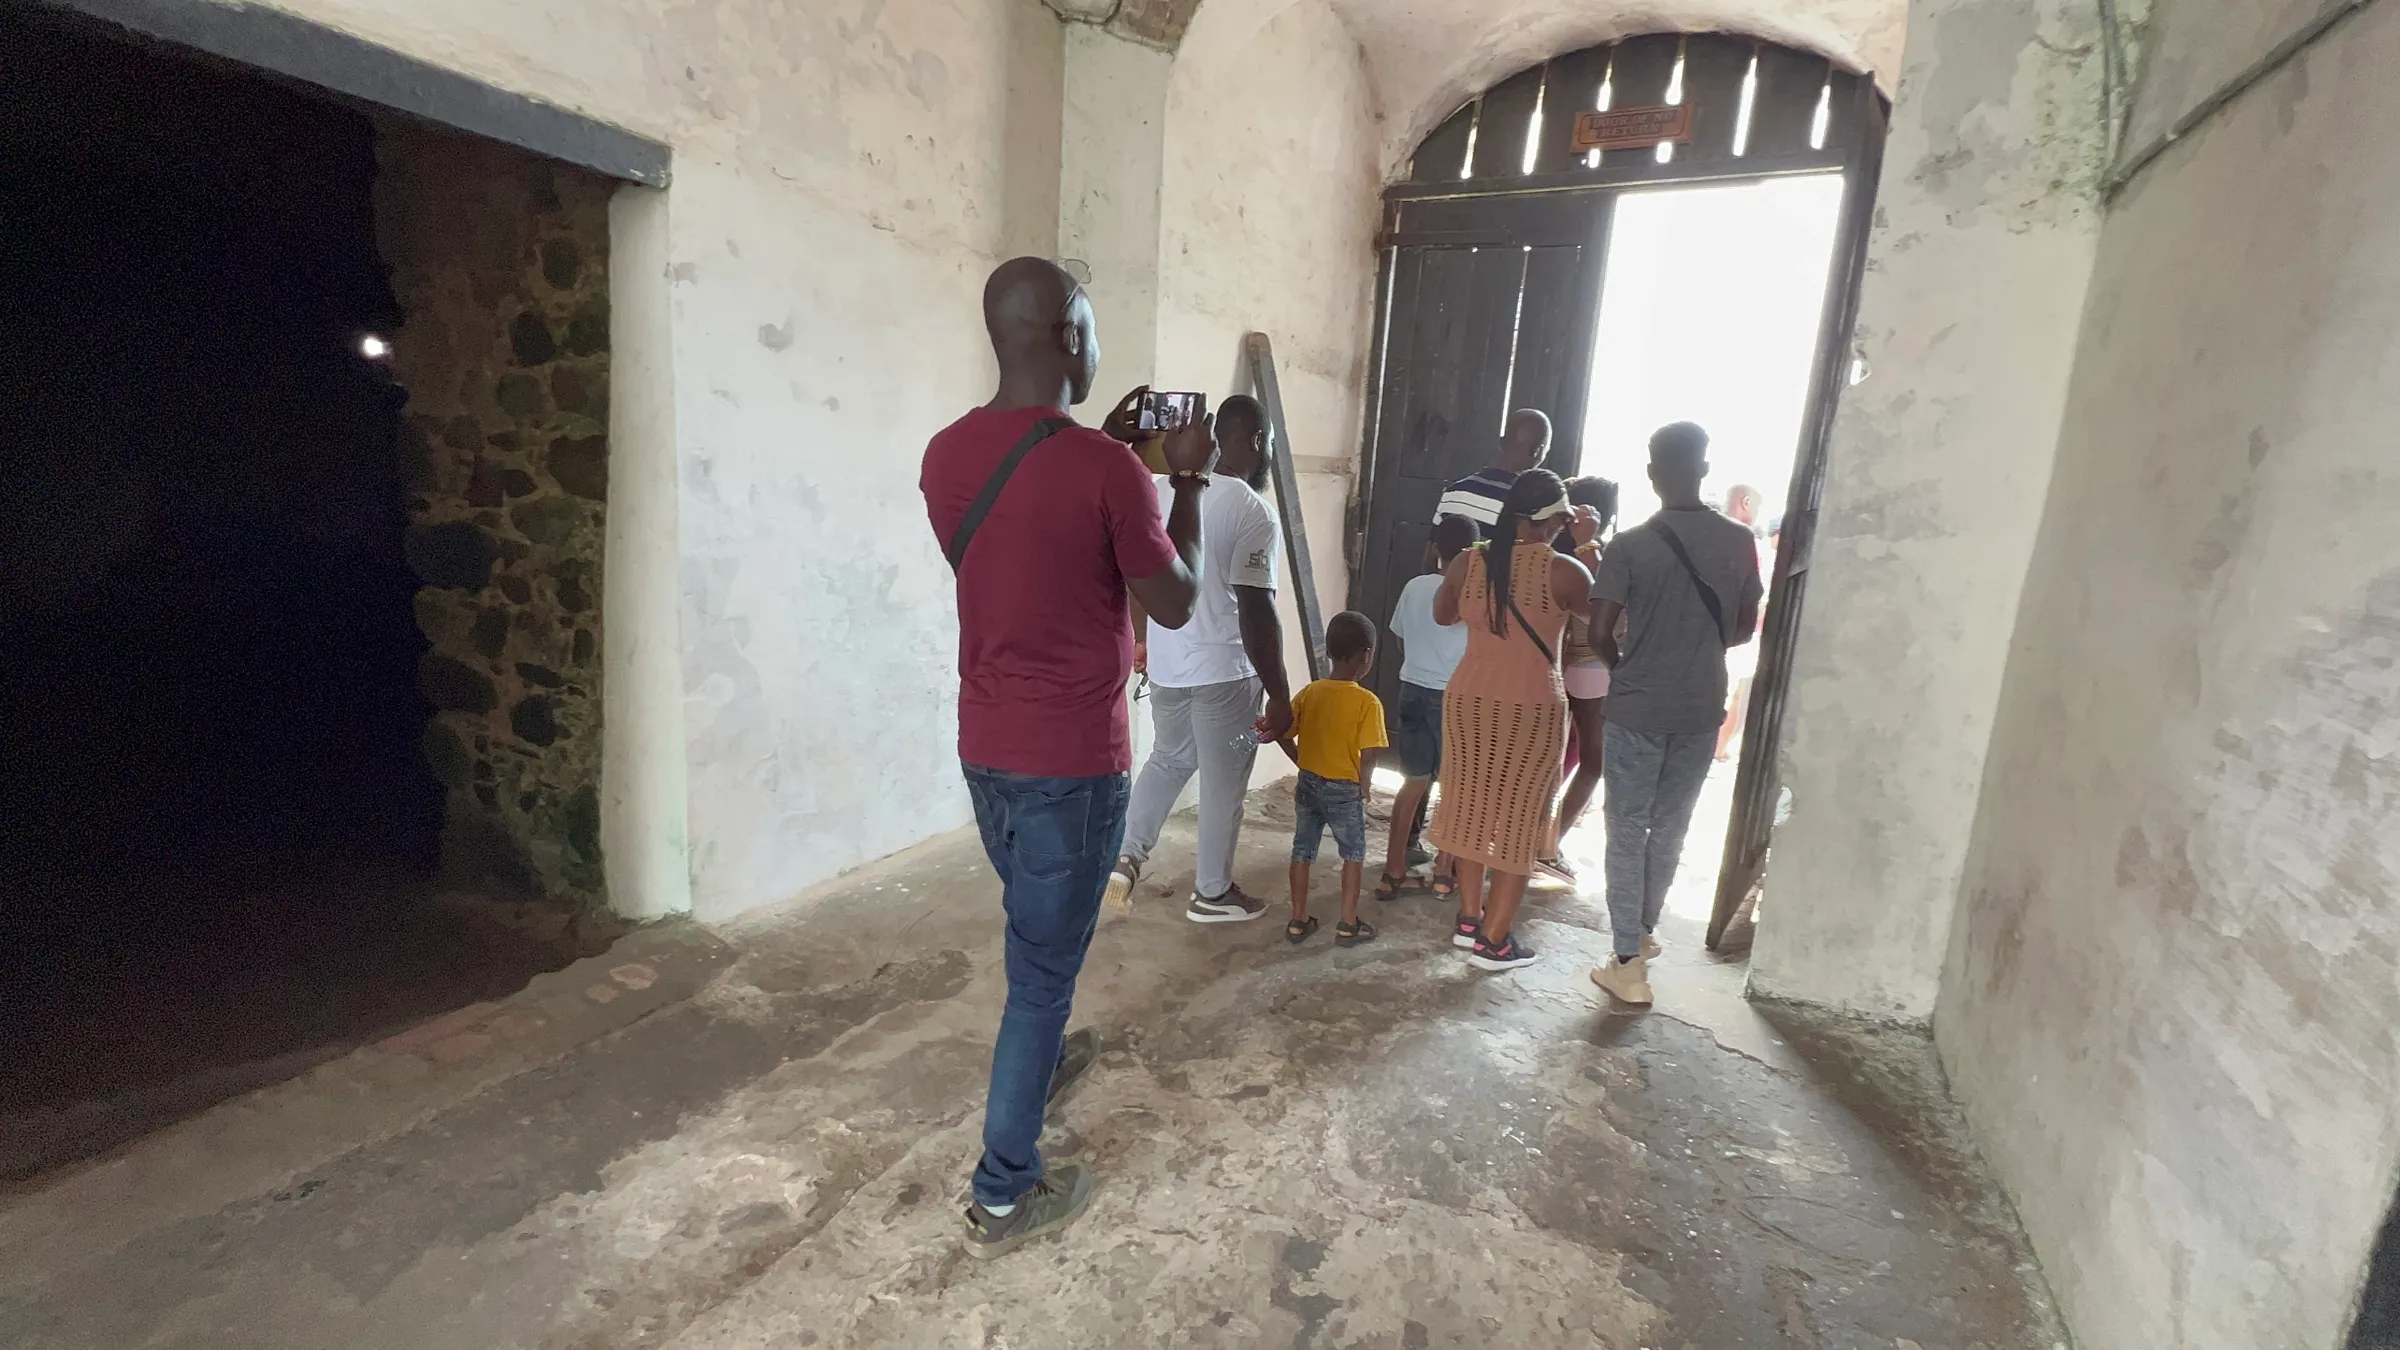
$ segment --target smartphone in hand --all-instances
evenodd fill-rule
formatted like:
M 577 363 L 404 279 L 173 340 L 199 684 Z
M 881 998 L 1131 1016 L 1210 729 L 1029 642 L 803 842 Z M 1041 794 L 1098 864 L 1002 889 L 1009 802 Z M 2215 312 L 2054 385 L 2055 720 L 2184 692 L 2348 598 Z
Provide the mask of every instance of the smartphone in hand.
M 1136 430 L 1145 433 L 1159 434 L 1185 427 L 1198 420 L 1204 403 L 1203 395 L 1196 392 L 1173 392 L 1145 391 L 1140 396 L 1136 411 Z

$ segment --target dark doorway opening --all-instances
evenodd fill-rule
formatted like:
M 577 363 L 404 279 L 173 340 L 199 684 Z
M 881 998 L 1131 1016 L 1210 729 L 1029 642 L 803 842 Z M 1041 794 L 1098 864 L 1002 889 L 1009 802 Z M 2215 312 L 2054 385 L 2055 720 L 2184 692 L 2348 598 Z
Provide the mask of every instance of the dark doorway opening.
M 441 883 L 455 794 L 428 761 L 422 566 L 408 548 L 415 497 L 391 348 L 408 325 L 378 246 L 378 124 L 363 112 L 243 70 L 140 43 L 71 16 L 14 6 L 0 16 L 0 357 L 0 981 L 0 1180 L 108 1149 L 136 1134 L 431 1015 L 517 989 L 533 974 L 565 964 L 591 936 L 569 924 L 528 927 Z
M 1419 143 L 1408 181 L 1386 190 L 1375 352 L 1356 535 L 1351 550 L 1353 607 L 1387 616 L 1403 585 L 1424 568 L 1433 512 L 1446 483 L 1488 464 L 1509 410 L 1528 406 L 1548 413 L 1555 431 L 1546 466 L 1566 477 L 1589 470 L 1615 477 L 1635 512 L 1648 497 L 1640 446 L 1586 444 L 1587 432 L 1611 425 L 1603 405 L 1643 377 L 1595 351 L 1608 291 L 1632 280 L 1664 306 L 1711 304 L 1725 326 L 1744 324 L 1741 308 L 1704 295 L 1712 260 L 1688 257 L 1674 276 L 1611 277 L 1625 218 L 1676 198 L 1697 205 L 1711 188 L 1815 179 L 1828 186 L 1832 260 L 1813 325 L 1787 485 L 1779 483 L 1782 511 L 1762 629 L 1739 736 L 1740 761 L 1724 788 L 1723 854 L 1705 934 L 1712 951 L 1738 946 L 1764 867 L 1780 793 L 1774 762 L 1835 398 L 1843 379 L 1884 131 L 1886 102 L 1868 77 L 1835 69 L 1825 58 L 1732 34 L 1651 34 L 1560 56 L 1506 80 L 1467 104 Z M 1605 141 L 1632 122 L 1672 129 L 1660 144 Z M 1386 652 L 1373 677 L 1387 701 L 1396 695 L 1398 658 Z M 1722 354 L 1703 346 L 1661 358 L 1706 364 Z M 1716 848 L 1695 829 L 1686 851 Z M 1639 341 L 1652 323 L 1618 325 Z

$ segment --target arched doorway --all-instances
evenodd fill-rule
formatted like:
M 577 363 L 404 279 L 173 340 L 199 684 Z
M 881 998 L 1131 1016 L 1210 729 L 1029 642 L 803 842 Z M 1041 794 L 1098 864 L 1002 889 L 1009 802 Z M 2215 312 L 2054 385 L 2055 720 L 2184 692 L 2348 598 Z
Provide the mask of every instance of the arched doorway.
M 1612 234 L 1627 197 L 1666 188 L 1812 178 L 1836 185 L 1830 264 L 1816 314 L 1776 552 L 1708 941 L 1714 949 L 1762 875 L 1778 797 L 1774 760 L 1835 400 L 1843 381 L 1888 106 L 1870 78 L 1834 68 L 1826 58 L 1732 34 L 1668 34 L 1641 36 L 1560 56 L 1512 77 L 1460 108 L 1419 144 L 1406 181 L 1386 189 L 1370 396 L 1351 561 L 1351 605 L 1380 616 L 1422 565 L 1435 506 L 1446 484 L 1486 464 L 1507 411 L 1528 405 L 1548 412 L 1556 429 L 1548 466 L 1570 475 L 1581 469 Z M 1397 658 L 1383 658 L 1375 677 L 1387 699 L 1396 693 Z

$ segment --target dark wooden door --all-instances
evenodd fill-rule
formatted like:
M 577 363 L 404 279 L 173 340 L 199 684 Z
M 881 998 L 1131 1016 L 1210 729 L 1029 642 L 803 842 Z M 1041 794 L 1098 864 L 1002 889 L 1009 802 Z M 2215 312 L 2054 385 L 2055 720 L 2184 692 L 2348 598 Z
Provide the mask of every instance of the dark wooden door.
M 1393 204 L 1385 329 L 1374 419 L 1378 429 L 1366 500 L 1365 556 L 1358 559 L 1352 604 L 1383 625 L 1404 585 L 1422 570 L 1434 508 L 1448 483 L 1489 463 L 1510 409 L 1536 406 L 1550 415 L 1555 429 L 1550 466 L 1569 473 L 1579 457 L 1584 398 L 1610 198 L 1603 194 L 1567 193 L 1535 198 L 1457 198 Z M 1387 701 L 1395 697 L 1399 656 L 1388 644 L 1378 658 L 1372 684 Z

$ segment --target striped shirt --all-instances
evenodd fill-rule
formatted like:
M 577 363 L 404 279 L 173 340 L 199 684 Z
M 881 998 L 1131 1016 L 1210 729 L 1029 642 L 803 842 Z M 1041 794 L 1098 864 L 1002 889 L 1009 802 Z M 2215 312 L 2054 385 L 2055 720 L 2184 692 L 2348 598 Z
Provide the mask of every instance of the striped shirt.
M 1451 484 L 1440 499 L 1435 512 L 1435 520 L 1454 515 L 1463 517 L 1477 523 L 1479 536 L 1488 539 L 1501 511 L 1506 496 L 1518 475 L 1515 471 L 1487 466 Z

